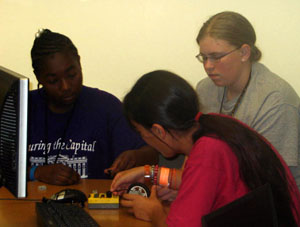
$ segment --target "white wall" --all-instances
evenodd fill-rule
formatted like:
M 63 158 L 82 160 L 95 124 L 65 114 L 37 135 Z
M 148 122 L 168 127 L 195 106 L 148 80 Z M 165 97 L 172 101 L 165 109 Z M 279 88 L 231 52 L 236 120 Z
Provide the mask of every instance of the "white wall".
M 223 1 L 211 0 L 207 1 L 201 0 L 50 0 L 0 0 L 0 65 L 27 76 L 31 79 L 31 88 L 36 88 L 36 81 L 32 71 L 30 53 L 36 31 L 40 28 L 48 28 L 53 31 L 62 33 L 70 37 L 78 48 L 83 69 L 84 84 L 111 92 L 121 99 L 131 87 L 138 77 L 147 72 L 158 69 L 165 69 L 170 70 L 186 78 L 194 87 L 198 80 L 206 76 L 201 64 L 194 57 L 199 51 L 195 39 L 199 29 L 204 21 L 210 16 L 221 11 L 228 10 L 239 12 L 248 18 L 255 28 L 257 36 L 257 44 L 263 52 L 262 62 L 292 85 L 300 95 L 300 0 L 231 0 Z

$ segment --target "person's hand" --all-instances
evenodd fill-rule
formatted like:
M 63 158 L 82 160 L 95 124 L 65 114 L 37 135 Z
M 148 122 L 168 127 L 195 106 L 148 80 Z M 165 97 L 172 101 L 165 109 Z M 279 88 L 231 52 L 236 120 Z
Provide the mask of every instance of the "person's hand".
M 165 217 L 161 220 L 164 221 L 166 215 L 164 212 L 163 206 L 157 197 L 156 192 L 156 186 L 152 186 L 151 190 L 151 194 L 149 198 L 144 197 L 140 195 L 132 194 L 124 194 L 120 202 L 122 206 L 129 208 L 129 212 L 134 214 L 136 218 L 146 221 L 151 221 L 158 218 L 157 216 L 163 217 Z
M 120 171 L 132 168 L 136 166 L 136 150 L 127 150 L 122 153 L 116 158 L 111 167 L 104 170 L 104 172 L 112 177 L 114 177 L 116 173 L 120 172 Z
M 176 199 L 178 192 L 177 190 L 171 189 L 167 187 L 165 187 L 157 186 L 157 195 L 160 200 L 162 200 L 170 202 L 174 201 Z
M 75 171 L 71 168 L 62 164 L 49 164 L 51 165 L 38 166 L 35 172 L 35 177 L 36 179 L 45 183 L 56 185 L 70 185 L 78 183 L 80 179 L 80 175 Z
M 114 194 L 122 195 L 128 188 L 130 185 L 130 184 L 138 182 L 143 183 L 144 181 L 144 167 L 142 166 L 140 167 L 138 167 L 123 171 L 118 173 L 114 178 L 111 185 L 110 190 L 112 192 L 114 192 Z
M 158 163 L 158 152 L 149 146 L 144 146 L 140 148 L 135 150 L 129 150 L 125 151 L 118 156 L 114 161 L 111 167 L 104 170 L 104 172 L 112 177 L 114 177 L 116 173 L 128 169 L 139 166 L 146 165 L 146 164 L 153 165 Z

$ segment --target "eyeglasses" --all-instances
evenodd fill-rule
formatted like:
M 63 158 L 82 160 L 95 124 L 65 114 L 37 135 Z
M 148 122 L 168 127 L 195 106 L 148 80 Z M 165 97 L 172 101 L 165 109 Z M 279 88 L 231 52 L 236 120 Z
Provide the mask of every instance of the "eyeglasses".
M 230 54 L 239 49 L 241 48 L 239 47 L 235 49 L 234 49 L 231 51 L 221 55 L 217 56 L 206 56 L 201 54 L 201 53 L 195 56 L 201 63 L 207 62 L 205 61 L 209 60 L 213 63 L 217 63 L 218 62 L 224 57 Z

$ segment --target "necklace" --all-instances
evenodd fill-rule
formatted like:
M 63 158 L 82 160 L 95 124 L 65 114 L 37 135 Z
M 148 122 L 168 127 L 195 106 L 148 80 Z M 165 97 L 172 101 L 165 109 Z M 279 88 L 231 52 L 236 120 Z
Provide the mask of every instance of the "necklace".
M 245 93 L 249 84 L 251 76 L 251 72 L 250 71 L 250 75 L 246 85 L 245 86 L 240 95 L 237 101 L 234 106 L 233 110 L 230 112 L 229 116 L 233 117 Z M 224 89 L 224 90 L 222 99 L 220 108 L 219 113 L 222 114 L 223 103 L 225 98 L 226 88 L 225 86 Z

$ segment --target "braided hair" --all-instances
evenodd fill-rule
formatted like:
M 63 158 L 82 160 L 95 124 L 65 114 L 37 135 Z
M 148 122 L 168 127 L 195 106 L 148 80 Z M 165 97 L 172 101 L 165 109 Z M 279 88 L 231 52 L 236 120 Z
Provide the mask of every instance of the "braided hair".
M 36 34 L 32 49 L 31 50 L 32 66 L 36 75 L 38 75 L 42 65 L 42 61 L 47 57 L 56 53 L 61 52 L 70 52 L 75 57 L 79 59 L 79 57 L 77 49 L 70 39 L 66 36 L 59 33 L 53 32 L 51 30 L 47 29 L 40 29 Z

